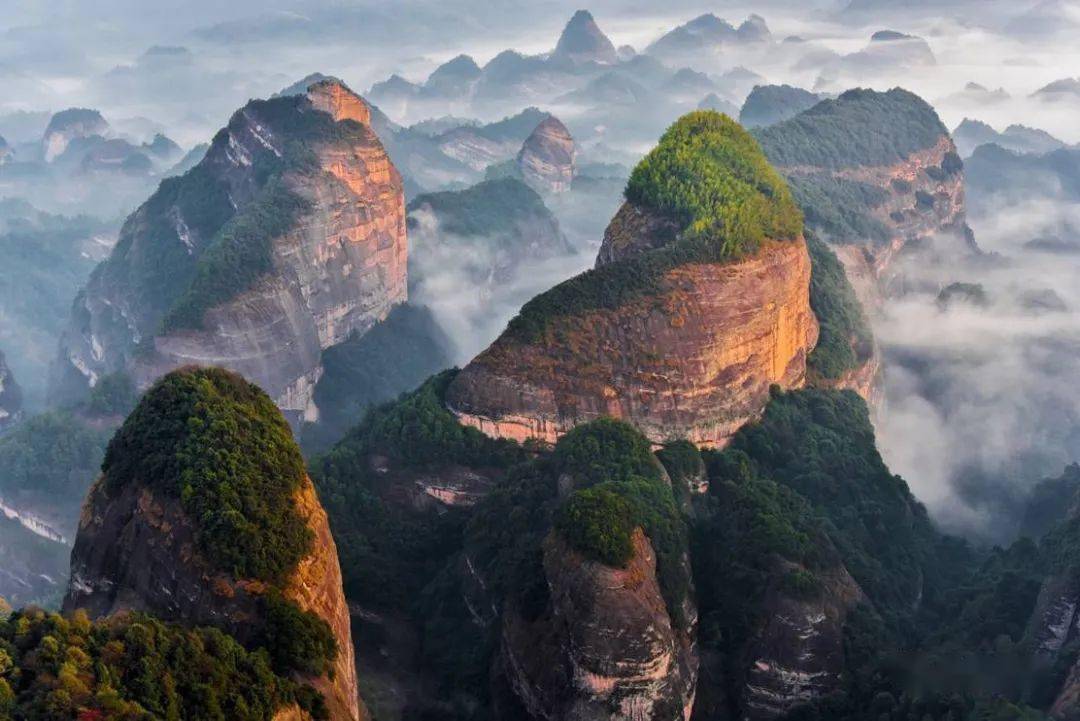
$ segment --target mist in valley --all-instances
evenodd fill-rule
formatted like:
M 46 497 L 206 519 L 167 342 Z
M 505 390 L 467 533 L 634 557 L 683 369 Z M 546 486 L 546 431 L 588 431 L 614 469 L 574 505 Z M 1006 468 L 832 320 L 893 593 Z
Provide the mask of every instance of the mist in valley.
M 112 0 L 105 3 L 27 3 L 10 8 L 0 38 L 0 132 L 10 153 L 0 167 L 0 248 L 14 260 L 0 270 L 0 348 L 25 392 L 24 419 L 50 409 L 46 383 L 73 301 L 112 246 L 125 219 L 166 179 L 190 169 L 231 114 L 252 98 L 267 98 L 314 72 L 340 78 L 381 111 L 375 128 L 403 171 L 409 201 L 424 193 L 464 190 L 483 180 L 489 166 L 513 161 L 524 137 L 488 134 L 489 126 L 533 106 L 562 120 L 575 139 L 577 178 L 568 190 L 539 193 L 565 239 L 566 249 L 502 269 L 494 235 L 456 236 L 419 210 L 412 217 L 434 241 L 410 251 L 410 304 L 429 307 L 451 343 L 450 358 L 462 366 L 494 340 L 528 299 L 593 266 L 605 227 L 618 208 L 629 171 L 672 121 L 702 106 L 736 114 L 755 85 L 791 84 L 828 99 L 852 87 L 907 88 L 930 102 L 950 130 L 969 117 L 1001 130 L 1016 123 L 1047 131 L 1066 145 L 1080 142 L 1080 77 L 1080 3 L 838 0 L 704 3 L 684 0 L 664 4 L 599 0 L 587 7 L 618 53 L 618 62 L 603 67 L 563 65 L 547 57 L 578 3 L 474 0 L 287 4 L 194 2 L 175 8 Z M 983 542 L 1006 542 L 1018 532 L 1017 514 L 1033 483 L 1080 459 L 1080 202 L 1056 175 L 1004 177 L 1016 186 L 1000 193 L 969 180 L 969 221 L 983 254 L 977 257 L 912 255 L 903 265 L 904 289 L 872 314 L 872 326 L 885 358 L 883 403 L 875 414 L 879 445 L 891 470 L 904 478 L 944 528 Z M 52 160 L 44 137 L 53 114 L 68 108 L 97 109 L 107 125 L 97 147 L 78 146 Z M 748 38 L 704 51 L 658 39 L 705 12 L 715 13 Z M 432 72 L 463 53 L 474 59 L 480 78 L 469 92 L 456 92 L 428 79 Z M 939 295 L 953 283 L 978 285 L 983 298 Z M 507 70 L 488 68 L 499 57 Z

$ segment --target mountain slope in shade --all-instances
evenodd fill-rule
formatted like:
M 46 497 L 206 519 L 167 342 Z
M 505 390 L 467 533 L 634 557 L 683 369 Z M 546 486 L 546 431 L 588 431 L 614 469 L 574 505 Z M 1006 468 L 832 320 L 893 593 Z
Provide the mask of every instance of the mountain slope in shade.
M 771 125 L 793 117 L 817 104 L 822 97 L 803 89 L 786 85 L 770 85 L 768 86 L 756 86 L 747 97 L 742 107 L 738 118 L 741 124 L 749 128 Z
M 18 421 L 22 410 L 22 392 L 4 358 L 4 354 L 0 351 L 0 432 Z
M 916 95 L 898 88 L 885 92 L 857 89 L 824 101 L 789 120 L 754 131 L 769 159 L 788 179 L 812 229 L 834 245 L 865 305 L 874 306 L 880 300 L 878 292 L 890 284 L 894 258 L 914 241 L 937 237 L 955 239 L 953 246 L 961 252 L 974 252 L 973 240 L 966 223 L 963 164 L 949 133 L 932 107 Z
M 557 59 L 568 60 L 572 62 L 595 62 L 608 64 L 617 62 L 616 48 L 599 27 L 590 12 L 586 10 L 578 10 L 571 18 L 560 36 L 552 56 Z

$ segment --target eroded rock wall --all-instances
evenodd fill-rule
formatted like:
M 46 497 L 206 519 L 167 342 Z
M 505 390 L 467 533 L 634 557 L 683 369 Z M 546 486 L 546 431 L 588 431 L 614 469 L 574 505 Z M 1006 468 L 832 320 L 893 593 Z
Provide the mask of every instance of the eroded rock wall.
M 683 437 L 703 446 L 723 446 L 736 430 L 763 410 L 772 383 L 787 388 L 801 387 L 805 380 L 807 355 L 817 341 L 818 325 L 809 305 L 810 260 L 802 238 L 790 241 L 766 241 L 754 255 L 727 263 L 681 265 L 662 275 L 660 293 L 645 295 L 618 308 L 594 310 L 556 318 L 541 339 L 526 343 L 505 334 L 475 359 L 456 377 L 447 394 L 448 406 L 463 422 L 492 436 L 551 443 L 575 425 L 606 415 L 631 422 L 656 443 Z
M 552 597 L 547 612 L 531 621 L 512 609 L 505 614 L 501 642 L 504 672 L 512 691 L 532 717 L 554 721 L 582 721 L 600 719 L 615 721 L 675 721 L 689 718 L 697 676 L 697 656 L 691 636 L 678 630 L 669 618 L 656 576 L 656 556 L 648 539 L 640 529 L 634 533 L 634 555 L 625 568 L 612 568 L 583 558 L 553 532 L 543 544 L 543 565 Z

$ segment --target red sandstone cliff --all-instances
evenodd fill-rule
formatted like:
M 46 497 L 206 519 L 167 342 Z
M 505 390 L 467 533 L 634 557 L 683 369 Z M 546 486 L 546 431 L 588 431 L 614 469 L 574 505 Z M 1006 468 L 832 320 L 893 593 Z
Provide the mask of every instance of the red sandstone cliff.
M 335 81 L 312 84 L 305 96 L 252 103 L 235 114 L 195 171 L 160 190 L 127 220 L 113 256 L 94 276 L 76 302 L 52 385 L 94 385 L 102 375 L 125 369 L 144 387 L 171 369 L 189 364 L 222 366 L 237 371 L 266 389 L 282 409 L 314 419 L 313 390 L 321 372 L 321 351 L 356 332 L 364 333 L 406 298 L 407 244 L 402 180 L 370 126 L 370 110 L 360 98 Z M 175 328 L 162 333 L 162 322 L 176 296 L 169 288 L 172 278 L 194 273 L 201 256 L 215 245 L 222 226 L 206 224 L 186 198 L 201 191 L 211 195 L 203 204 L 229 203 L 237 216 L 259 200 L 265 179 L 298 144 L 310 152 L 314 165 L 285 168 L 280 177 L 286 189 L 305 201 L 303 211 L 289 220 L 285 231 L 268 239 L 271 270 L 250 287 L 205 311 L 200 328 Z M 307 116 L 324 112 L 334 120 L 333 130 L 309 137 L 303 133 Z M 171 275 L 157 283 L 150 280 L 164 262 L 176 263 Z
M 555 117 L 550 116 L 538 125 L 526 140 L 516 159 L 517 164 L 526 182 L 539 192 L 558 193 L 569 191 L 574 177 L 576 152 L 574 141 L 565 125 Z
M 551 606 L 538 618 L 529 622 L 513 609 L 505 613 L 501 640 L 503 672 L 519 700 L 534 718 L 557 720 L 601 718 L 617 721 L 689 718 L 697 680 L 697 660 L 692 635 L 678 631 L 668 615 L 657 579 L 655 554 L 647 537 L 639 528 L 633 536 L 634 554 L 626 568 L 613 568 L 582 558 L 554 533 L 544 542 L 543 564 L 551 594 Z
M 756 253 L 727 263 L 682 265 L 666 272 L 659 282 L 660 290 L 613 309 L 602 309 L 558 317 L 538 341 L 524 342 L 505 333 L 458 374 L 447 394 L 448 405 L 461 421 L 493 436 L 552 442 L 575 425 L 606 415 L 631 422 L 656 443 L 683 437 L 701 445 L 722 446 L 739 427 L 762 411 L 773 383 L 789 389 L 804 384 L 807 355 L 817 341 L 818 325 L 809 305 L 810 260 L 803 239 L 782 241 L 766 241 Z M 621 227 L 631 213 L 624 208 L 614 219 L 607 237 L 623 236 Z
M 260 594 L 267 592 L 265 584 L 214 570 L 198 551 L 193 523 L 176 500 L 166 498 L 147 487 L 131 483 L 110 495 L 103 477 L 92 487 L 85 503 L 72 557 L 70 586 L 64 604 L 65 611 L 83 608 L 94 618 L 129 610 L 146 611 L 165 620 L 190 625 L 208 625 L 224 629 L 242 641 L 248 641 L 257 623 Z M 308 479 L 294 497 L 297 508 L 314 534 L 313 548 L 283 585 L 283 595 L 304 610 L 315 613 L 329 624 L 339 644 L 332 677 L 305 677 L 301 679 L 323 693 L 333 721 L 354 721 L 368 717 L 359 699 L 348 606 L 345 601 L 337 553 L 326 515 Z M 278 713 L 278 719 L 305 718 L 297 708 L 287 708 Z

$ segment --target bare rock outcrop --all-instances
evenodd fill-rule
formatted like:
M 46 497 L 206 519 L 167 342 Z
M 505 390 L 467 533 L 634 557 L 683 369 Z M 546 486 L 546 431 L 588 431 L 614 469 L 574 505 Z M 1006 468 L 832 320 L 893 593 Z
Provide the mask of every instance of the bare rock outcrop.
M 757 415 L 767 402 L 770 384 L 792 389 L 804 384 L 807 355 L 817 341 L 818 325 L 809 305 L 810 261 L 803 238 L 765 242 L 755 254 L 725 263 L 694 263 L 672 268 L 659 281 L 659 292 L 641 297 L 614 309 L 600 309 L 559 317 L 540 339 L 529 342 L 505 334 L 470 363 L 453 382 L 446 398 L 461 421 L 495 437 L 552 442 L 575 425 L 606 415 L 631 422 L 656 443 L 684 437 L 700 445 L 721 446 L 743 424 Z M 655 247 L 661 244 L 639 236 L 639 228 L 668 227 L 624 207 L 609 227 L 600 259 L 619 256 L 618 248 Z M 613 239 L 626 235 L 635 237 L 621 244 Z M 622 223 L 633 226 L 624 232 Z
M 616 721 L 674 721 L 689 718 L 696 683 L 697 659 L 691 636 L 678 630 L 669 618 L 656 576 L 656 557 L 648 538 L 639 528 L 633 536 L 634 554 L 625 568 L 613 568 L 583 558 L 553 532 L 543 544 L 543 563 L 552 598 L 548 610 L 535 620 L 528 620 L 513 609 L 504 614 L 501 648 L 504 673 L 515 695 L 532 717 L 554 721 L 591 721 L 598 718 Z
M 92 487 L 84 504 L 72 553 L 70 580 L 64 604 L 65 613 L 83 608 L 93 619 L 130 611 L 146 612 L 164 620 L 187 626 L 211 626 L 223 630 L 244 644 L 257 645 L 264 642 L 265 599 L 272 593 L 325 621 L 338 644 L 331 674 L 293 671 L 295 678 L 321 692 L 333 721 L 360 721 L 368 716 L 359 698 L 348 605 L 345 600 L 337 551 L 326 514 L 308 477 L 303 474 L 294 492 L 282 499 L 292 507 L 279 513 L 295 513 L 299 522 L 310 531 L 310 545 L 302 557 L 277 580 L 243 577 L 212 560 L 199 540 L 203 522 L 186 511 L 179 488 L 174 494 L 161 488 L 162 479 L 117 480 L 115 463 L 130 466 L 127 460 L 106 460 L 105 470 Z M 133 413 L 118 434 L 171 433 L 170 428 L 189 426 L 192 416 L 176 416 L 185 405 L 184 391 L 156 386 L 148 395 L 159 393 L 173 399 L 171 406 L 158 401 L 152 414 Z M 220 445 L 202 450 L 204 455 L 224 456 L 228 451 Z M 152 429 L 129 429 L 132 423 L 160 423 Z M 198 402 L 215 403 L 214 396 L 201 396 Z M 244 381 L 233 375 L 227 382 L 244 385 Z M 239 453 L 256 453 L 256 448 L 238 448 Z M 192 463 L 178 455 L 175 464 Z M 237 422 L 243 410 L 230 420 Z M 185 369 L 184 374 L 203 372 Z
M 402 180 L 371 128 L 369 106 L 339 82 L 325 81 L 311 85 L 306 94 L 250 102 L 219 132 L 202 162 L 182 177 L 169 180 L 126 221 L 113 254 L 78 296 L 53 374 L 52 395 L 59 398 L 94 385 L 101 376 L 124 369 L 144 388 L 169 370 L 186 365 L 220 365 L 239 372 L 263 387 L 292 418 L 316 416 L 312 393 L 320 374 L 320 351 L 356 333 L 364 333 L 406 297 L 407 250 Z M 177 307 L 186 302 L 199 310 L 177 323 Z M 231 239 L 248 232 L 244 251 L 232 250 Z M 284 196 L 294 201 L 285 207 L 274 199 Z
M 748 721 L 766 721 L 780 717 L 800 705 L 821 699 L 842 689 L 842 674 L 845 668 L 844 627 L 850 609 L 866 598 L 843 565 L 818 574 L 818 588 L 809 593 L 799 594 L 772 587 L 765 595 L 764 625 L 755 635 L 744 655 L 749 664 L 742 687 L 741 706 Z M 786 572 L 799 570 L 793 567 Z
M 104 136 L 110 131 L 109 125 L 97 110 L 82 108 L 70 108 L 53 114 L 43 135 L 41 152 L 46 162 L 51 162 L 64 152 L 73 140 L 97 135 Z
M 539 124 L 526 140 L 516 158 L 517 165 L 527 183 L 539 192 L 558 193 L 569 191 L 574 177 L 576 152 L 574 141 L 565 125 L 555 117 L 550 116 Z

